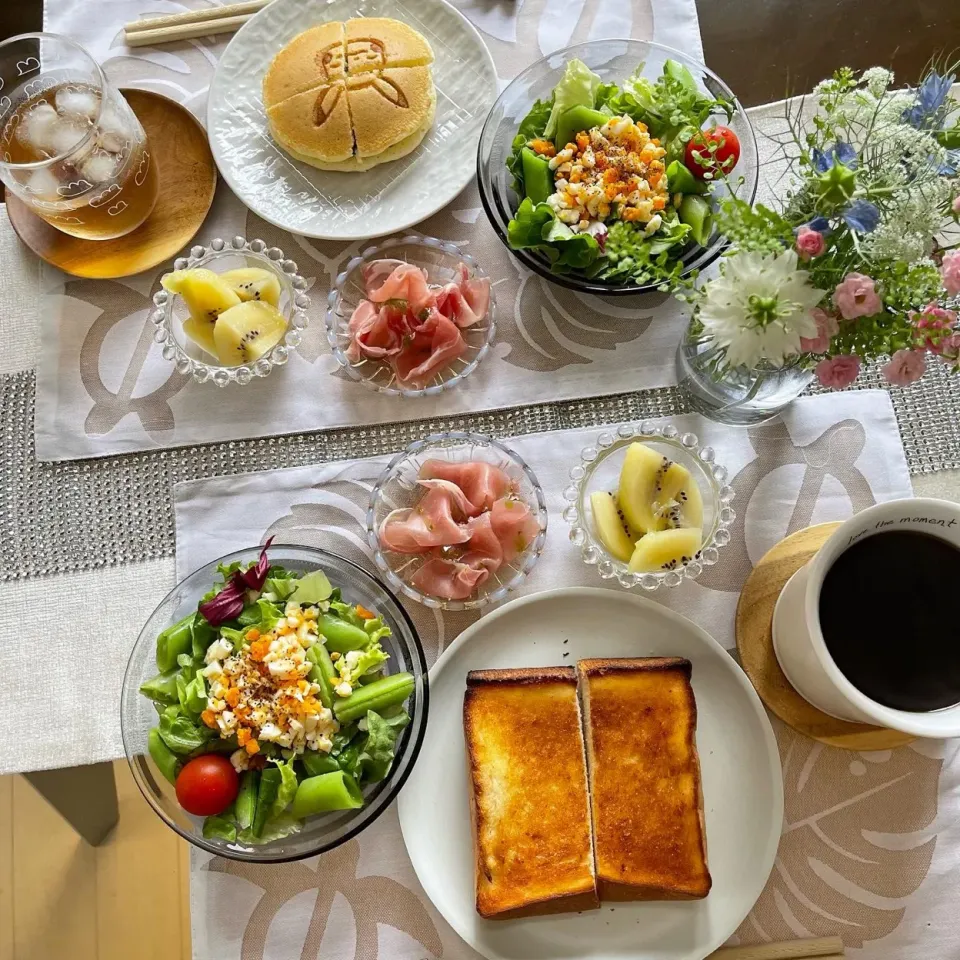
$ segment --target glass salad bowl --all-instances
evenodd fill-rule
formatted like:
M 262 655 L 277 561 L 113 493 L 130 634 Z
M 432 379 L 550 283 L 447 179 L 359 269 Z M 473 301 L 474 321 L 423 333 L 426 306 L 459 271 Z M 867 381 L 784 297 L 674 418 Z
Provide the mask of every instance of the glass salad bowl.
M 447 432 L 416 441 L 392 459 L 381 474 L 372 492 L 367 515 L 368 539 L 378 567 L 391 587 L 428 607 L 449 610 L 474 609 L 499 601 L 522 583 L 541 555 L 546 537 L 548 515 L 544 493 L 532 470 L 516 452 L 496 440 L 470 432 Z M 506 496 L 527 505 L 530 512 L 529 537 L 526 532 L 516 538 L 515 555 L 499 564 L 465 599 L 450 599 L 419 588 L 410 581 L 427 559 L 427 549 L 415 554 L 394 552 L 382 543 L 380 530 L 384 521 L 391 512 L 417 506 L 424 495 L 424 488 L 418 482 L 424 462 L 438 460 L 454 465 L 476 462 L 492 465 L 507 475 L 509 485 Z M 437 555 L 456 561 L 465 551 L 478 547 L 477 543 L 437 548 Z
M 432 396 L 458 385 L 475 370 L 490 349 L 496 330 L 496 309 L 494 293 L 490 290 L 489 307 L 484 317 L 470 326 L 459 329 L 465 344 L 462 354 L 438 369 L 427 382 L 409 383 L 399 380 L 393 367 L 384 360 L 362 357 L 352 360 L 348 353 L 351 341 L 349 326 L 351 318 L 360 301 L 366 298 L 364 268 L 375 260 L 388 259 L 414 264 L 426 272 L 428 283 L 441 285 L 457 280 L 459 264 L 465 265 L 470 279 L 486 279 L 487 275 L 474 258 L 450 242 L 431 237 L 405 236 L 370 247 L 348 262 L 344 271 L 338 275 L 328 297 L 325 317 L 327 338 L 334 356 L 351 378 L 374 390 L 391 396 L 410 397 Z
M 710 446 L 701 446 L 694 433 L 681 432 L 673 424 L 661 425 L 650 420 L 637 424 L 626 423 L 598 435 L 594 444 L 583 448 L 579 461 L 570 471 L 571 484 L 562 493 L 567 504 L 562 515 L 570 525 L 570 540 L 579 547 L 583 562 L 595 568 L 602 579 L 616 579 L 620 586 L 654 591 L 661 587 L 674 587 L 698 577 L 705 567 L 717 563 L 720 558 L 719 550 L 730 541 L 729 527 L 736 518 L 730 503 L 734 497 L 733 488 L 727 483 L 728 470 L 715 462 L 715 452 Z M 627 448 L 634 442 L 642 443 L 663 457 L 686 468 L 699 490 L 702 501 L 702 532 L 700 549 L 685 563 L 655 572 L 636 573 L 630 570 L 628 563 L 612 555 L 599 536 L 590 497 L 597 492 L 616 493 Z
M 288 327 L 282 339 L 255 361 L 238 365 L 226 365 L 198 345 L 184 330 L 184 322 L 191 316 L 181 296 L 162 289 L 153 296 L 155 308 L 150 317 L 156 327 L 155 340 L 162 345 L 162 356 L 174 362 L 178 371 L 201 383 L 210 382 L 222 387 L 230 383 L 245 384 L 259 377 L 265 377 L 276 367 L 286 363 L 291 350 L 301 342 L 303 329 L 307 326 L 310 298 L 305 292 L 309 284 L 297 271 L 297 264 L 284 256 L 283 251 L 258 239 L 250 240 L 237 236 L 231 240 L 213 239 L 208 246 L 193 246 L 188 256 L 174 260 L 173 270 L 207 268 L 218 274 L 247 267 L 261 268 L 276 276 L 280 287 L 278 309 L 287 321 Z
M 549 101 L 570 60 L 580 59 L 606 83 L 621 84 L 636 71 L 652 81 L 662 74 L 665 61 L 672 60 L 687 68 L 701 91 L 711 98 L 722 97 L 731 101 L 735 111 L 729 121 L 722 112 L 707 119 L 705 126 L 720 122 L 733 130 L 741 144 L 741 157 L 724 181 L 717 181 L 711 188 L 713 206 L 735 186 L 738 195 L 752 203 L 756 194 L 758 175 L 758 156 L 755 136 L 749 118 L 729 87 L 705 65 L 674 49 L 653 42 L 628 39 L 602 39 L 577 44 L 558 51 L 532 64 L 505 87 L 487 117 L 478 148 L 477 169 L 481 202 L 498 236 L 523 265 L 546 279 L 578 291 L 602 295 L 636 294 L 656 289 L 657 283 L 620 283 L 589 279 L 581 274 L 552 272 L 549 261 L 534 249 L 510 249 L 508 241 L 508 226 L 521 200 L 512 187 L 512 176 L 506 165 L 521 123 L 537 100 Z M 690 243 L 681 257 L 684 275 L 700 270 L 717 259 L 727 244 L 715 230 L 705 246 Z
M 166 596 L 147 621 L 136 642 L 125 673 L 121 696 L 121 730 L 126 756 L 139 789 L 159 817 L 179 835 L 201 849 L 225 858 L 260 863 L 273 863 L 302 859 L 328 851 L 360 833 L 389 806 L 410 774 L 421 748 L 428 718 L 428 676 L 425 656 L 413 623 L 393 595 L 378 579 L 344 558 L 316 548 L 273 543 L 269 549 L 269 563 L 299 574 L 323 569 L 332 585 L 341 589 L 343 599 L 376 612 L 393 633 L 380 641 L 390 658 L 386 663 L 387 675 L 407 670 L 414 678 L 414 689 L 406 705 L 411 720 L 397 739 L 392 767 L 384 780 L 367 786 L 363 792 L 364 805 L 358 809 L 331 812 L 307 817 L 300 832 L 267 843 L 252 845 L 202 835 L 203 818 L 190 815 L 179 805 L 174 787 L 162 774 L 147 747 L 150 729 L 157 726 L 158 714 L 152 701 L 140 693 L 140 685 L 157 675 L 156 651 L 158 634 L 193 612 L 217 579 L 217 565 L 240 561 L 244 566 L 257 560 L 262 548 L 258 546 L 232 553 L 191 573 Z

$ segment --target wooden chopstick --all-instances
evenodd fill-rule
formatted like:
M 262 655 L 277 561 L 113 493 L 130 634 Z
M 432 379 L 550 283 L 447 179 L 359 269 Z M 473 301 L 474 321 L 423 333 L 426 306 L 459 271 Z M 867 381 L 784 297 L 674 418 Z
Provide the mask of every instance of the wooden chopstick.
M 140 46 L 194 38 L 235 31 L 256 13 L 267 5 L 272 0 L 246 0 L 244 2 L 178 14 L 134 21 L 125 25 L 125 38 L 128 46 Z
M 831 937 L 741 946 L 722 947 L 710 955 L 706 960 L 807 960 L 812 957 L 821 960 L 837 960 L 845 954 L 842 940 L 838 937 Z

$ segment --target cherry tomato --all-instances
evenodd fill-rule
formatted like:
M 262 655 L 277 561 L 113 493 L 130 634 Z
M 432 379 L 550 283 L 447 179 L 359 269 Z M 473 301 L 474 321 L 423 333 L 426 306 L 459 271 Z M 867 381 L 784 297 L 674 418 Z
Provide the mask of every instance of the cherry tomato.
M 685 166 L 699 179 L 709 179 L 704 176 L 707 172 L 713 174 L 712 179 L 720 173 L 728 174 L 734 168 L 740 157 L 741 149 L 737 136 L 729 127 L 718 125 L 709 130 L 698 133 L 688 142 L 685 153 Z
M 198 816 L 212 816 L 223 812 L 235 799 L 239 786 L 238 775 L 228 758 L 217 754 L 209 754 L 194 758 L 185 764 L 176 779 L 175 788 L 178 801 L 185 811 Z

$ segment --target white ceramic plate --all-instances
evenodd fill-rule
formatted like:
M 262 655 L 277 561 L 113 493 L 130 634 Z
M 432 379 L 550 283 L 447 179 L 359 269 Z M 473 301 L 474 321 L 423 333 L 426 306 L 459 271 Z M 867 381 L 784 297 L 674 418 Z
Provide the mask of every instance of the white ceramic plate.
M 430 719 L 418 763 L 399 798 L 399 816 L 405 843 L 422 886 L 438 910 L 465 941 L 487 958 L 519 960 L 586 957 L 613 960 L 702 960 L 735 931 L 759 897 L 772 868 L 780 836 L 783 813 L 781 766 L 773 732 L 760 701 L 743 672 L 715 640 L 689 620 L 645 598 L 602 588 L 576 588 L 544 592 L 511 602 L 468 628 L 440 658 L 430 673 Z M 697 742 L 700 755 L 712 889 L 707 899 L 695 902 L 602 904 L 599 911 L 508 921 L 484 921 L 475 912 L 474 859 L 462 719 L 466 673 L 472 669 L 571 664 L 582 658 L 650 656 L 682 656 L 690 659 L 698 712 Z
M 491 55 L 474 27 L 445 0 L 274 0 L 237 32 L 220 58 L 209 90 L 207 124 L 212 150 L 221 174 L 244 203 L 265 220 L 292 232 L 322 239 L 356 240 L 391 234 L 424 220 L 455 198 L 475 173 L 477 145 L 483 121 L 497 95 L 497 78 Z M 261 94 L 262 78 L 274 55 L 296 35 L 318 23 L 361 16 L 390 17 L 408 23 L 426 37 L 436 55 L 432 70 L 437 93 L 436 120 L 420 146 L 407 156 L 365 172 L 349 173 L 322 171 L 294 160 L 273 143 L 268 130 Z

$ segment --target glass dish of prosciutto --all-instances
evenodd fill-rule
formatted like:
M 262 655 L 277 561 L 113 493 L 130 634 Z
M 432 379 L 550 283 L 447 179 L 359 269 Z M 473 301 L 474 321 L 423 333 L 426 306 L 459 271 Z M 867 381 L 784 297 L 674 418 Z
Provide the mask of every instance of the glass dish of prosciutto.
M 473 259 L 454 244 L 431 237 L 405 237 L 372 247 L 350 261 L 337 279 L 329 295 L 326 316 L 327 337 L 334 355 L 351 378 L 388 395 L 411 397 L 433 395 L 458 384 L 475 369 L 490 348 L 495 332 L 495 305 L 490 279 Z
M 448 432 L 414 442 L 387 465 L 374 487 L 367 516 L 368 537 L 377 564 L 390 586 L 429 607 L 451 610 L 472 609 L 501 600 L 522 582 L 541 555 L 546 535 L 547 515 L 544 493 L 533 472 L 517 453 L 495 440 L 474 433 Z

